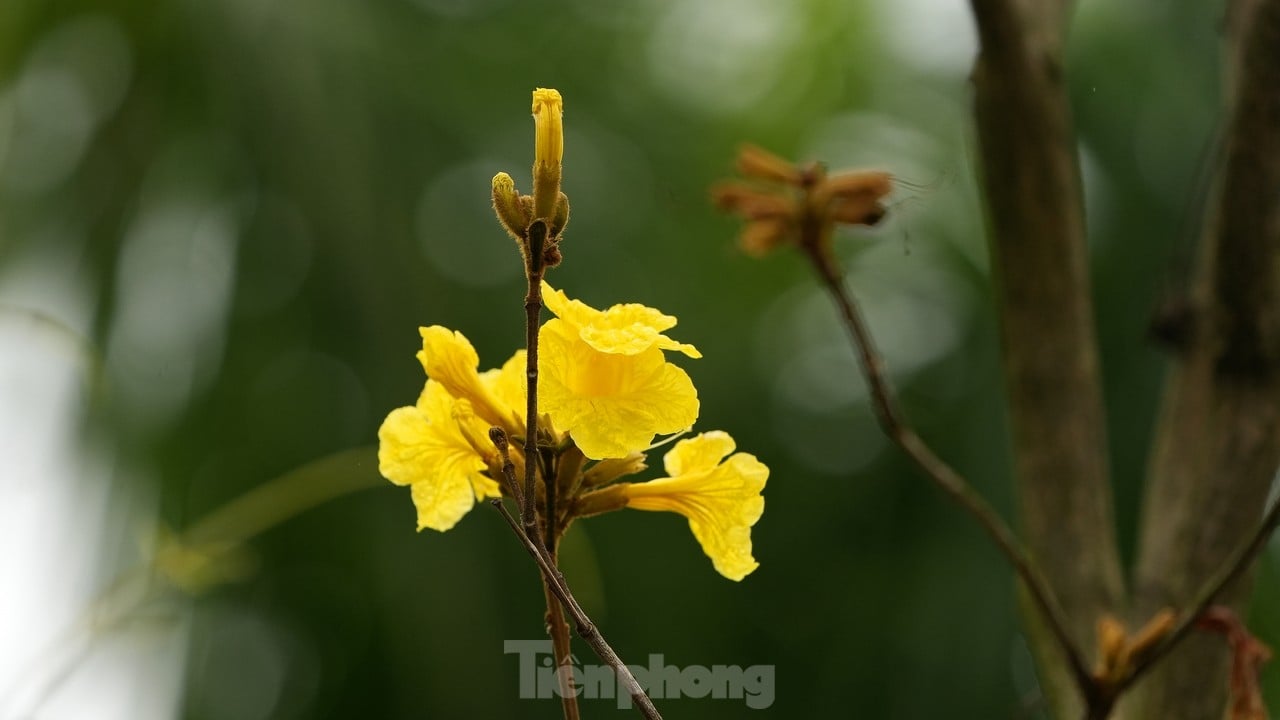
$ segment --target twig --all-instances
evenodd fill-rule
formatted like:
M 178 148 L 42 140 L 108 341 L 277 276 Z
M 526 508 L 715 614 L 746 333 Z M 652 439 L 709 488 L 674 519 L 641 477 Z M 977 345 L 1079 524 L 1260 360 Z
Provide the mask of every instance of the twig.
M 1165 638 L 1138 661 L 1129 676 L 1120 687 L 1120 691 L 1130 686 L 1153 665 L 1177 646 L 1192 630 L 1196 621 L 1215 600 L 1222 591 L 1245 571 L 1265 546 L 1267 541 L 1280 523 L 1280 500 L 1276 500 L 1272 505 L 1249 540 L 1243 544 L 1222 564 L 1217 572 L 1206 581 L 1187 610 L 1180 615 L 1178 622 Z
M 545 251 L 548 227 L 542 220 L 535 220 L 526 232 L 527 248 L 525 253 L 527 288 L 525 301 L 526 321 L 526 376 L 527 380 L 526 429 L 524 444 L 525 474 L 522 494 L 521 517 L 525 536 L 531 541 L 542 560 L 547 629 L 552 641 L 554 658 L 565 720 L 577 720 L 580 716 L 570 662 L 571 655 L 568 631 L 560 605 L 555 596 L 553 584 L 545 571 L 548 566 L 559 575 L 555 551 L 556 536 L 555 483 L 545 469 L 545 533 L 539 539 L 535 508 L 537 471 L 541 455 L 538 450 L 538 376 L 540 315 L 542 306 L 541 283 L 545 268 Z M 502 450 L 505 474 L 510 462 L 504 443 Z M 515 484 L 513 475 L 509 480 L 510 486 Z M 561 588 L 567 593 L 567 586 Z
M 563 712 L 565 720 L 579 720 L 580 716 L 573 673 L 569 629 L 559 602 L 551 591 L 550 584 L 543 582 L 547 612 L 546 618 L 548 627 L 548 633 L 551 637 L 557 678 L 559 683 Z M 554 553 L 551 560 L 556 561 Z
M 553 559 L 557 558 L 557 545 L 561 531 L 557 508 L 558 478 L 553 468 L 554 462 L 544 452 L 540 452 L 538 457 L 542 467 L 543 476 L 545 481 L 544 486 L 545 495 L 544 542 L 548 554 Z
M 547 631 L 552 640 L 554 660 L 565 720 L 579 720 L 580 714 L 572 669 L 572 656 L 569 630 L 560 604 L 553 594 L 548 582 L 543 582 L 546 607 Z M 556 547 L 561 532 L 556 505 L 558 480 L 553 469 L 553 461 L 547 452 L 538 454 L 544 480 L 545 494 L 545 507 L 543 535 L 545 554 L 551 566 L 558 568 L 558 555 Z
M 528 246 L 525 253 L 527 292 L 525 301 L 526 319 L 526 364 L 527 386 L 526 425 L 524 446 L 525 472 L 521 510 L 521 517 L 526 534 L 534 539 L 538 538 L 535 505 L 535 483 L 538 455 L 537 445 L 538 375 L 538 338 L 542 303 L 541 284 L 544 268 L 544 252 L 548 228 L 543 220 L 535 220 L 530 224 L 527 234 Z
M 507 509 L 500 498 L 489 501 L 499 512 L 525 548 L 538 564 L 547 586 L 574 620 L 576 634 L 586 642 L 600 658 L 611 667 L 630 695 L 634 706 L 642 715 L 650 720 L 661 720 L 661 716 L 628 668 L 620 659 L 576 601 L 564 580 L 563 576 L 554 566 L 550 565 L 537 546 L 523 531 L 520 525 Z
M 564 577 L 542 544 L 534 541 L 507 509 L 501 498 L 495 498 L 489 502 L 500 513 L 527 551 L 538 565 L 542 575 L 545 589 L 551 593 L 574 621 L 576 634 L 590 646 L 600 659 L 608 664 L 630 694 L 633 704 L 640 713 L 649 720 L 661 720 L 661 715 L 629 669 L 603 637 L 573 595 Z M 502 474 L 509 491 L 517 487 L 514 468 L 509 453 L 509 442 L 505 432 L 501 428 L 495 427 L 490 429 L 490 436 L 503 459 Z M 552 634 L 554 648 L 555 638 Z
M 826 253 L 818 242 L 804 242 L 802 246 L 837 304 L 859 357 L 860 364 L 870 390 L 876 416 L 883 430 L 908 456 L 930 480 L 976 520 L 1012 566 L 1027 588 L 1066 657 L 1077 685 L 1087 698 L 1093 693 L 1094 683 L 1084 663 L 1083 656 L 1068 632 L 1065 617 L 1046 582 L 1036 569 L 1007 525 L 982 497 L 953 469 L 941 460 L 905 420 L 898 408 L 893 390 L 886 379 L 883 362 L 854 300 L 847 290 L 833 260 Z

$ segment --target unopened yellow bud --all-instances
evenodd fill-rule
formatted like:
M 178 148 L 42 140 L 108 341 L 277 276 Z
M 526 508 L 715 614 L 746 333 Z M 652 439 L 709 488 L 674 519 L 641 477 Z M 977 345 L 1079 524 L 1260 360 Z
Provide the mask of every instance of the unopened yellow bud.
M 518 240 L 524 235 L 532 219 L 515 187 L 512 179 L 506 172 L 500 172 L 492 179 L 492 199 L 495 212 L 498 218 L 508 232 Z
M 563 103 L 559 92 L 553 89 L 539 88 L 533 92 L 532 110 L 535 121 L 535 160 L 533 169 L 534 185 L 534 218 L 549 219 L 554 216 L 559 196 L 563 150 Z
M 647 468 L 645 455 L 639 452 L 634 452 L 622 458 L 605 458 L 596 463 L 584 474 L 584 485 L 590 487 L 604 485 L 613 482 L 622 477 L 641 472 Z
M 587 459 L 576 446 L 571 444 L 560 454 L 556 467 L 556 482 L 561 498 L 571 498 L 576 494 L 582 480 L 582 470 Z
M 570 209 L 567 196 L 562 191 L 559 195 L 554 216 L 551 222 L 550 233 L 552 237 L 558 238 L 561 234 L 569 219 Z

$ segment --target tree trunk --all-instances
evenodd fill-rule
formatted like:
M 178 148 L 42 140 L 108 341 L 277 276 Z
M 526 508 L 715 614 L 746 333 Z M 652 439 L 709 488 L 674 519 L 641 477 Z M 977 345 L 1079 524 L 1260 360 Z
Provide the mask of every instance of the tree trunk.
M 1247 0 L 1232 4 L 1227 25 L 1228 76 L 1223 149 L 1204 229 L 1191 305 L 1193 309 L 1191 333 L 1168 380 L 1150 467 L 1135 580 L 1135 611 L 1140 615 L 1186 604 L 1227 554 L 1247 540 L 1257 525 L 1280 458 L 1280 1 Z M 1220 720 L 1224 711 L 1228 654 L 1220 637 L 1191 637 L 1137 686 L 1129 703 L 1135 717 L 1198 720 Z M 1222 601 L 1241 610 L 1248 595 L 1248 577 L 1225 591 Z
M 1070 620 L 1070 633 L 1088 656 L 1093 655 L 1095 621 L 1103 612 L 1115 612 L 1124 591 L 1115 539 L 1099 366 L 1092 311 L 1080 176 L 1062 66 L 1062 48 L 1070 4 L 1040 0 L 972 0 L 982 48 L 973 72 L 976 122 L 986 194 L 991 252 L 1012 434 L 1014 473 L 1025 542 Z M 1057 717 L 1079 718 L 1084 710 L 1060 651 L 1027 604 L 1023 603 L 1030 644 L 1040 669 L 1042 687 Z

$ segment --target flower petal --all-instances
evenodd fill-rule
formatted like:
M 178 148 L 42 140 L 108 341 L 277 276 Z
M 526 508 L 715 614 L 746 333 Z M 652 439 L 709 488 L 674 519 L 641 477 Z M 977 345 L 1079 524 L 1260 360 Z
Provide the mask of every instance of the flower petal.
M 664 468 L 671 477 L 715 468 L 722 460 L 736 449 L 736 442 L 725 431 L 712 431 L 678 442 L 664 457 Z
M 379 472 L 395 485 L 409 485 L 424 478 L 422 457 L 429 452 L 429 439 L 431 430 L 425 414 L 418 407 L 402 407 L 392 411 L 383 422 L 379 430 Z
M 442 475 L 439 482 L 419 482 L 411 485 L 411 496 L 417 511 L 417 529 L 429 528 L 443 532 L 451 529 L 474 506 L 475 498 L 470 485 L 464 476 L 450 475 Z
M 481 380 L 477 369 L 479 362 L 477 353 L 467 338 L 460 333 L 440 326 L 419 328 L 424 346 L 417 356 L 429 377 L 438 382 L 454 397 L 468 399 L 475 408 L 477 414 L 492 425 L 510 428 L 514 420 L 512 413 L 499 402 Z
M 526 408 L 526 391 L 527 387 L 526 370 L 526 350 L 519 350 L 499 368 L 486 371 L 480 375 L 482 384 L 497 400 L 500 405 L 509 413 L 514 415 L 521 432 L 523 432 L 523 420 Z
M 578 330 L 582 340 L 601 352 L 634 355 L 644 352 L 656 345 L 659 349 L 679 351 L 693 358 L 700 358 L 701 354 L 694 346 L 678 342 L 661 333 L 677 325 L 677 319 L 645 305 L 633 303 L 615 305 L 602 312 L 579 301 L 570 299 L 562 292 L 554 289 L 543 281 L 543 300 L 556 316 Z

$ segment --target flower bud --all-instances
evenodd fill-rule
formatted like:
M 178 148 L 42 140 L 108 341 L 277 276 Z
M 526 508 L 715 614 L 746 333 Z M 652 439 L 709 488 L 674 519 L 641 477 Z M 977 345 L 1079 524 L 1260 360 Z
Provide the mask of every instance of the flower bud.
M 525 207 L 511 177 L 505 172 L 500 172 L 492 179 L 492 200 L 495 213 L 509 234 L 518 240 L 524 236 L 528 226 L 532 219 Z
M 559 197 L 563 151 L 563 128 L 562 124 L 563 102 L 559 92 L 553 89 L 537 88 L 533 94 L 532 110 L 535 121 L 535 160 L 533 169 L 534 185 L 534 218 L 550 219 L 554 216 Z

